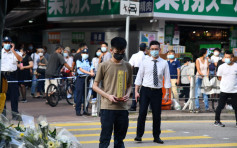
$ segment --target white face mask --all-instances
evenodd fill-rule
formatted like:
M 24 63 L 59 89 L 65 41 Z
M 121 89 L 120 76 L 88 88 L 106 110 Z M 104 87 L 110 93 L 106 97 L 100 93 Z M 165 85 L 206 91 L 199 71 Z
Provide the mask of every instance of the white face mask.
M 43 56 L 43 53 L 38 53 L 39 56 Z
M 215 56 L 219 56 L 219 52 L 217 51 L 215 51 L 214 54 Z

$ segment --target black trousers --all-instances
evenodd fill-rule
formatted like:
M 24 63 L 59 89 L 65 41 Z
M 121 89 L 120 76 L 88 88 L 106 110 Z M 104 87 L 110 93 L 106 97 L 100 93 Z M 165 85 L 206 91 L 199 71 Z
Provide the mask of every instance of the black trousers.
M 114 148 L 125 148 L 123 140 L 125 139 L 129 123 L 128 115 L 128 111 L 126 110 L 109 110 L 101 109 L 101 128 L 100 141 L 99 148 L 108 148 L 110 143 L 111 137 L 113 131 L 114 129 Z
M 161 129 L 160 131 L 161 119 L 161 113 L 162 95 L 162 89 L 153 89 L 146 87 L 142 87 L 140 93 L 140 100 L 139 105 L 140 103 L 139 115 L 137 125 L 137 135 L 138 137 L 142 137 L 144 133 L 146 117 L 149 104 L 151 105 L 153 118 L 153 136 L 154 138 L 158 138 L 160 137 Z
M 179 98 L 183 98 L 184 97 L 188 99 L 185 99 L 185 102 L 187 102 L 189 98 L 190 88 L 190 84 L 181 84 L 182 87 L 183 85 L 183 91 L 182 89 L 180 96 L 179 94 Z
M 8 90 L 6 96 L 6 100 L 10 100 L 11 102 L 11 110 L 14 112 L 18 113 L 18 100 L 20 95 L 19 92 L 19 87 L 18 83 L 8 83 Z M 15 71 L 16 72 L 12 72 L 8 74 L 5 74 L 5 76 L 8 82 L 9 81 L 17 81 L 17 72 Z
M 218 102 L 218 105 L 216 109 L 215 119 L 216 121 L 220 121 L 220 116 L 222 109 L 224 109 L 225 106 L 227 102 L 228 98 L 231 98 L 231 102 L 232 106 L 235 111 L 235 115 L 236 121 L 237 123 L 237 93 L 225 93 L 221 92 L 220 94 L 220 98 Z
M 133 98 L 131 108 L 134 109 L 136 109 L 137 103 L 135 99 L 135 83 L 136 75 L 133 75 L 133 95 L 132 100 Z
M 85 96 L 85 77 L 78 77 L 76 80 L 75 84 L 75 88 L 77 92 L 76 104 L 76 108 L 75 108 L 77 113 L 79 113 L 77 114 L 81 113 L 81 105 L 84 104 L 85 100 L 84 102 Z

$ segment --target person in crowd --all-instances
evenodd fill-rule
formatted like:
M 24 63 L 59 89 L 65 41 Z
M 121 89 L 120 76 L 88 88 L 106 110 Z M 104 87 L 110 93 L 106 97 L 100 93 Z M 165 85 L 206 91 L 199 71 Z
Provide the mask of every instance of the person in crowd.
M 132 56 L 129 61 L 129 62 L 131 65 L 133 69 L 133 83 L 134 85 L 133 88 L 134 86 L 133 91 L 133 97 L 132 104 L 130 110 L 131 111 L 136 111 L 136 106 L 137 104 L 135 98 L 135 86 L 134 81 L 135 83 L 136 76 L 138 72 L 140 66 L 142 62 L 145 58 L 145 53 L 147 46 L 145 43 L 141 43 L 139 47 L 140 49 L 141 50 L 137 53 L 132 55 Z
M 15 51 L 15 44 L 13 43 L 12 42 L 11 38 L 6 36 L 6 37 L 3 38 L 2 45 L 3 47 L 1 53 L 2 57 L 1 62 L 1 73 L 7 80 L 8 81 L 17 81 L 17 64 L 22 61 L 21 53 Z M 7 100 L 10 100 L 11 102 L 11 110 L 16 113 L 19 113 L 18 110 L 19 89 L 19 88 L 17 83 L 9 83 L 8 86 L 8 90 L 6 96 Z M 13 119 L 19 119 L 20 117 L 18 115 L 12 114 Z M 2 113 L 6 115 L 6 112 Z M 5 107 L 6 109 L 6 106 Z
M 38 48 L 37 51 L 38 49 L 38 54 L 40 57 L 40 58 L 37 63 L 38 63 L 37 71 L 38 79 L 45 79 L 45 73 L 47 66 L 48 62 L 46 58 L 45 56 L 44 58 L 44 53 L 45 53 L 43 48 Z M 44 86 L 45 82 L 43 81 L 39 81 L 37 84 L 37 91 L 36 98 L 37 98 L 41 97 L 41 93 L 45 92 L 44 91 Z
M 209 70 L 210 78 L 213 78 L 216 73 L 215 72 L 216 69 L 215 62 L 214 63 L 212 59 L 211 61 L 211 57 L 214 57 L 210 55 L 207 57 L 209 65 Z M 217 65 L 217 62 L 216 63 Z
M 38 55 L 39 51 L 40 50 L 36 50 L 36 52 L 31 54 L 31 58 L 33 59 L 33 64 L 32 75 L 32 79 L 31 92 L 31 96 L 34 97 L 35 97 L 35 93 L 37 84 L 38 83 L 37 80 L 37 70 L 36 72 L 38 65 L 38 63 L 37 63 L 40 58 L 39 53 Z
M 222 57 L 220 57 L 220 51 L 222 51 L 218 48 L 215 48 L 213 52 L 213 55 L 211 57 L 211 64 L 212 62 L 215 66 L 216 68 L 217 66 L 218 61 L 222 59 Z
M 221 123 L 220 118 L 221 112 L 222 110 L 225 106 L 227 102 L 228 98 L 231 98 L 231 103 L 234 110 L 235 110 L 236 126 L 237 127 L 237 85 L 237 64 L 235 63 L 234 62 L 234 56 L 232 52 L 230 51 L 226 51 L 225 54 L 225 63 L 221 65 L 220 66 L 217 72 L 217 75 L 220 81 L 220 92 L 221 90 L 220 96 L 220 100 L 219 98 L 217 109 L 216 107 L 215 120 L 214 125 L 216 126 L 225 127 L 225 125 Z
M 73 57 L 70 56 L 70 47 L 66 47 L 64 50 L 63 55 L 65 60 L 70 67 L 72 67 L 73 61 Z M 64 66 L 62 69 L 62 72 L 64 77 L 68 77 L 72 76 L 70 70 L 68 69 Z
M 202 48 L 200 51 L 200 54 L 198 59 L 196 59 L 196 67 L 197 71 L 196 75 L 197 79 L 196 77 L 195 90 L 195 104 L 196 112 L 200 112 L 199 97 L 199 96 L 201 89 L 202 81 L 204 77 L 208 77 L 209 75 L 209 63 L 207 59 L 208 55 L 207 49 L 206 48 Z M 204 93 L 203 92 L 203 97 L 205 106 L 205 110 L 208 111 L 209 111 L 209 109 L 208 96 Z
M 30 43 L 29 45 L 28 43 L 27 51 L 26 51 L 29 56 L 31 56 L 33 52 L 34 53 L 35 52 L 34 47 L 32 43 Z
M 189 65 L 191 62 L 191 58 L 187 57 L 184 57 L 183 62 L 184 60 L 184 64 L 181 67 L 181 86 L 183 86 L 183 91 L 181 91 L 181 95 L 180 93 L 179 98 L 181 98 L 185 97 L 185 103 L 187 102 L 189 98 L 190 88 L 190 82 L 191 76 L 190 78 L 191 74 Z
M 108 148 L 110 143 L 112 133 L 114 130 L 114 147 L 119 148 L 125 148 L 123 140 L 125 139 L 129 123 L 127 105 L 132 88 L 132 69 L 131 65 L 127 62 L 123 60 L 127 43 L 125 39 L 120 37 L 116 37 L 111 40 L 111 48 L 110 50 L 113 56 L 110 60 L 102 63 L 99 66 L 93 86 L 93 90 L 102 96 L 101 101 L 101 126 L 102 130 L 100 135 L 100 139 L 99 148 Z M 124 85 L 117 87 L 119 84 L 119 78 Z M 102 82 L 103 87 L 99 87 L 100 82 Z M 128 87 L 123 87 L 125 85 Z
M 99 64 L 99 58 L 102 53 L 101 50 L 101 48 L 98 48 L 95 53 L 95 56 L 92 60 L 93 65 L 95 68 L 95 74 L 97 72 Z
M 76 67 L 76 61 L 79 60 L 79 62 L 82 58 L 81 55 L 81 51 L 84 49 L 88 49 L 87 44 L 85 42 L 81 42 L 79 45 L 79 47 L 74 57 L 73 58 L 73 62 L 72 67 L 76 69 L 75 65 Z M 77 70 L 74 71 L 77 72 Z
M 18 71 L 18 79 L 19 81 L 30 80 L 31 78 L 31 76 L 30 69 L 33 68 L 33 62 L 32 58 L 28 55 L 27 54 L 26 49 L 20 49 L 20 51 L 22 54 L 22 58 L 23 58 L 22 62 L 19 62 L 18 66 L 19 70 Z M 19 82 L 21 94 L 22 96 L 21 102 L 24 103 L 28 102 L 27 101 L 26 96 L 26 86 L 30 86 L 30 83 L 28 82 Z
M 171 81 L 172 86 L 171 90 L 172 92 L 172 97 L 178 100 L 176 101 L 179 101 L 179 96 L 177 86 L 178 85 L 180 84 L 180 63 L 175 57 L 175 52 L 174 50 L 170 50 L 169 52 L 168 50 L 167 57 L 170 71 Z
M 44 52 L 44 57 L 48 62 L 50 57 L 51 56 L 47 53 L 48 49 L 47 51 L 47 46 L 43 46 Z
M 73 57 L 74 55 L 75 57 L 76 51 L 75 49 L 71 49 L 71 53 Z
M 108 43 L 107 42 L 103 42 L 101 45 L 101 49 L 102 53 L 99 58 L 99 63 L 105 62 L 110 60 L 112 57 L 111 53 L 108 51 Z
M 94 68 L 94 67 L 91 61 L 89 61 L 89 53 L 88 49 L 84 48 L 81 52 L 82 59 L 77 61 L 76 65 L 77 67 L 78 78 L 76 79 L 75 86 L 76 86 L 75 88 L 77 92 L 76 105 L 76 115 L 78 116 L 82 116 L 81 111 L 81 105 L 83 104 L 85 105 L 84 99 L 85 97 L 85 84 L 86 76 L 91 76 L 93 77 L 95 75 L 93 70 Z M 88 110 L 84 108 L 83 110 L 83 114 L 85 115 L 89 115 Z
M 77 60 L 81 61 L 82 57 L 81 56 L 81 51 L 84 49 L 88 49 L 87 44 L 85 42 L 81 42 L 79 45 L 79 47 L 76 53 L 73 58 L 73 62 L 72 67 L 74 71 L 75 69 L 75 73 L 76 77 L 78 74 L 77 73 L 76 62 Z M 77 92 L 75 88 L 74 93 L 74 103 L 73 107 L 75 107 L 76 102 L 77 98 Z
M 62 57 L 63 46 L 59 45 L 57 45 L 55 49 L 55 52 L 51 55 L 49 60 L 47 66 L 45 73 L 45 77 L 47 78 L 45 82 L 45 94 L 47 91 L 47 89 L 50 84 L 54 84 L 54 85 L 58 86 L 57 80 L 53 79 L 50 80 L 49 78 L 56 78 L 60 76 L 60 71 L 62 68 L 64 66 L 71 71 L 72 71 L 72 67 L 69 66 L 66 62 L 63 56 Z M 47 104 L 47 101 L 46 102 Z
M 151 57 L 146 59 L 141 63 L 135 82 L 135 97 L 137 102 L 140 97 L 139 101 L 140 105 L 138 120 L 137 125 L 137 131 L 136 136 L 134 140 L 137 141 L 142 141 L 142 137 L 144 133 L 146 117 L 149 104 L 150 106 L 151 104 L 153 119 L 153 132 L 154 142 L 162 144 L 164 143 L 160 138 L 161 129 L 160 131 L 161 120 L 161 110 L 162 98 L 163 76 L 164 78 L 164 86 L 166 89 L 166 93 L 164 99 L 167 103 L 169 94 L 169 89 L 171 86 L 169 66 L 167 62 L 159 56 L 159 55 L 161 51 L 160 47 L 160 43 L 156 41 L 151 41 L 150 44 L 150 51 Z M 139 95 L 139 89 L 142 84 L 141 90 Z

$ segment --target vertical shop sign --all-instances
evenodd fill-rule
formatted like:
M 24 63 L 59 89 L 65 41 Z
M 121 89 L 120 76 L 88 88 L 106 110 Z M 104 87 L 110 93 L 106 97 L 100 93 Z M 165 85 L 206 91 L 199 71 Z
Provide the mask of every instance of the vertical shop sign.
M 93 45 L 94 44 L 100 44 L 104 42 L 105 40 L 105 32 L 92 32 L 91 35 L 91 42 L 89 42 Z
M 60 42 L 60 37 L 61 39 L 60 34 L 60 32 L 49 32 L 48 35 L 48 43 L 51 44 L 59 44 Z

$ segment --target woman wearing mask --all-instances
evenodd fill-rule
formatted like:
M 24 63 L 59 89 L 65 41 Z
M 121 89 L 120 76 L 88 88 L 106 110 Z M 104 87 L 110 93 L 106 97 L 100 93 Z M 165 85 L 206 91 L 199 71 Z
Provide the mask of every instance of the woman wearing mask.
M 99 58 L 102 52 L 101 53 L 101 48 L 98 48 L 95 53 L 95 56 L 92 60 L 93 66 L 95 67 L 95 71 L 96 73 L 99 65 Z
M 44 56 L 44 49 L 40 48 L 38 49 L 36 50 L 38 50 L 38 54 L 40 57 L 40 59 L 38 61 L 38 66 L 37 71 L 38 75 L 38 79 L 45 79 L 45 72 L 48 61 L 47 60 Z M 39 81 L 37 85 L 37 93 L 36 98 L 37 98 L 41 97 L 41 93 L 44 92 L 44 81 Z
M 20 63 L 18 65 L 19 70 L 18 75 L 19 81 L 28 80 L 32 79 L 31 78 L 30 70 L 33 66 L 33 62 L 32 58 L 28 55 L 27 54 L 27 50 L 23 49 L 20 49 L 21 54 L 22 52 L 23 61 Z M 22 103 L 26 103 L 27 102 L 26 95 L 26 86 L 30 86 L 30 83 L 28 82 L 21 82 L 19 83 L 20 87 L 20 90 L 22 95 L 22 99 L 21 101 Z
M 196 75 L 197 79 L 196 77 L 195 92 L 195 106 L 197 111 L 195 112 L 199 112 L 200 110 L 199 100 L 199 96 L 201 88 L 203 78 L 209 76 L 209 63 L 207 59 L 208 55 L 208 52 L 206 48 L 202 48 L 200 51 L 200 53 L 199 57 L 196 61 L 196 67 L 197 71 Z M 209 109 L 208 97 L 207 95 L 203 93 L 203 97 L 205 106 L 205 110 L 208 111 Z
M 63 55 L 66 62 L 70 67 L 72 67 L 73 59 L 74 58 L 70 56 L 70 47 L 66 47 L 63 52 Z M 72 76 L 70 70 L 68 69 L 64 66 L 61 71 L 62 71 L 62 73 L 64 77 L 68 77 Z

